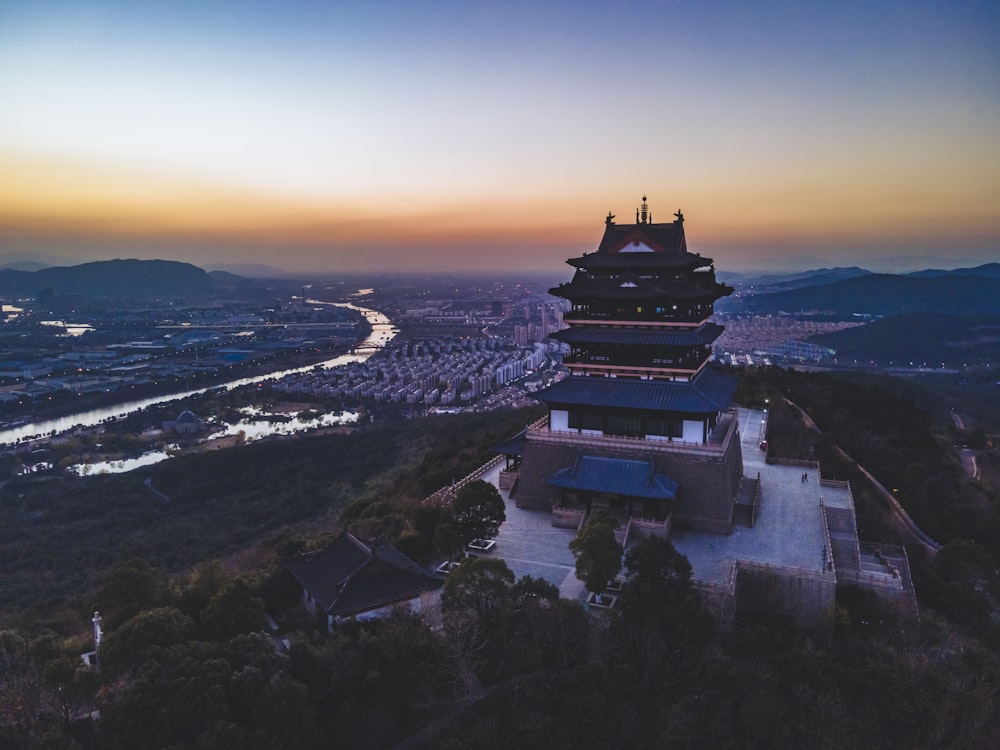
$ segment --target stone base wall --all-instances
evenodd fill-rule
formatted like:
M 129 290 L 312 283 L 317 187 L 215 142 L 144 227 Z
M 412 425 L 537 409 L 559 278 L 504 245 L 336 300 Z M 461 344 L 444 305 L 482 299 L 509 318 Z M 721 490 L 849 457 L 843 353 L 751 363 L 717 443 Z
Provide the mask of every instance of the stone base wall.
M 501 470 L 498 481 L 499 490 L 508 491 L 512 489 L 517 481 L 518 477 L 518 471 L 513 471 Z
M 801 569 L 742 562 L 738 562 L 736 574 L 736 607 L 738 611 L 789 615 L 802 628 L 815 630 L 821 627 L 834 610 L 836 587 L 836 576 L 831 572 L 824 573 Z
M 572 466 L 581 452 L 595 456 L 637 459 L 652 459 L 657 469 L 680 484 L 677 499 L 673 506 L 673 523 L 677 528 L 727 534 L 732 530 L 733 509 L 743 470 L 739 439 L 731 439 L 724 449 L 698 451 L 679 445 L 675 452 L 662 444 L 644 445 L 643 441 L 623 441 L 620 448 L 610 447 L 607 440 L 598 445 L 581 435 L 570 441 L 564 437 L 561 442 L 548 442 L 543 439 L 535 440 L 529 434 L 524 450 L 517 484 L 510 496 L 519 508 L 548 510 L 560 501 L 558 490 L 545 483 L 545 479 L 561 469 Z

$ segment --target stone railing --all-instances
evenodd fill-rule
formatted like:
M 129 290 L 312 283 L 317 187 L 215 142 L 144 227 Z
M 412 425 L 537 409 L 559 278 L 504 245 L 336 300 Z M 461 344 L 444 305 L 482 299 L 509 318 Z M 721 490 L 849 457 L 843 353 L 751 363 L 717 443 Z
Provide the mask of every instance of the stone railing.
M 824 557 L 824 562 L 827 570 L 836 573 L 836 569 L 833 554 L 833 549 L 827 516 L 823 507 L 823 501 L 821 497 L 820 504 L 821 508 L 822 526 L 825 540 Z
M 514 486 L 519 476 L 519 472 L 516 470 L 510 470 L 504 469 L 500 471 L 498 482 L 498 489 L 510 491 Z
M 895 514 L 917 540 L 933 555 L 942 549 L 942 545 L 931 538 L 921 529 L 917 525 L 899 503 L 895 496 L 888 492 L 882 484 L 869 472 L 859 464 L 856 464 L 859 470 L 864 474 L 880 493 L 884 497 L 888 500 Z
M 835 488 L 846 489 L 850 494 L 850 483 L 847 481 L 840 480 L 822 479 L 821 477 L 820 482 L 821 486 Z M 852 506 L 853 504 L 853 498 L 851 498 Z
M 581 509 L 553 507 L 552 512 L 552 525 L 557 528 L 567 528 L 579 530 L 583 525 L 586 515 L 585 511 Z
M 460 480 L 451 484 L 441 488 L 431 495 L 426 498 L 423 502 L 427 504 L 441 504 L 450 502 L 461 488 L 474 481 L 478 480 L 484 474 L 504 460 L 503 455 L 498 455 L 493 458 Z
M 825 580 L 831 577 L 831 571 L 821 571 L 813 569 L 808 569 L 795 566 L 790 566 L 752 561 L 745 561 L 741 560 L 736 562 L 736 566 L 742 569 L 758 572 L 775 573 L 786 576 L 793 576 L 799 578 L 810 580 Z
M 809 460 L 789 459 L 768 457 L 766 460 L 766 464 L 773 465 L 790 466 L 804 468 L 814 469 L 818 472 L 820 470 L 820 466 L 818 462 L 814 460 Z
M 527 432 L 529 439 L 541 442 L 562 443 L 577 445 L 583 440 L 592 445 L 622 450 L 660 451 L 675 453 L 689 453 L 699 455 L 711 454 L 720 455 L 725 453 L 730 443 L 738 431 L 738 419 L 727 420 L 725 435 L 721 443 L 686 442 L 677 440 L 653 440 L 642 437 L 585 434 L 575 431 L 552 431 L 546 426 L 530 426 Z
M 633 532 L 637 534 L 641 537 L 646 536 L 656 536 L 666 538 L 669 534 L 671 523 L 670 515 L 663 521 L 653 518 L 648 519 L 634 516 L 629 519 L 629 532 L 628 536 L 631 537 Z

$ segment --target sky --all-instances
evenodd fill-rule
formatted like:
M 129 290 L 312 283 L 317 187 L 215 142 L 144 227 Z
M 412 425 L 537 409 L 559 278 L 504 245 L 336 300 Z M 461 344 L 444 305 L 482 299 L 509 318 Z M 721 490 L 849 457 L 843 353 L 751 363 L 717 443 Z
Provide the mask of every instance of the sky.
M 561 268 L 566 258 L 596 249 L 609 210 L 619 223 L 632 222 L 644 193 L 657 223 L 682 208 L 690 249 L 713 257 L 720 271 L 864 265 L 873 270 L 962 267 L 1000 258 L 1000 3 L 907 0 L 745 2 L 553 2 L 213 0 L 154 2 L 0 0 L 0 258 L 40 257 L 70 263 L 118 257 L 165 258 L 211 264 L 266 264 L 291 271 L 546 271 Z

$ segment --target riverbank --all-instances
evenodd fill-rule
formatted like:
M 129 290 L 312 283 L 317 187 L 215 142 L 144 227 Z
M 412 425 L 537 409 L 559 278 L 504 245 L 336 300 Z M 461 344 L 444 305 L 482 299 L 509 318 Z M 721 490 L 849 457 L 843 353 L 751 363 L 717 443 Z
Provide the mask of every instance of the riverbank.
M 94 394 L 97 400 L 87 403 L 84 395 L 74 396 L 51 416 L 36 416 L 32 421 L 0 430 L 0 445 L 11 445 L 57 434 L 82 426 L 92 426 L 157 404 L 176 400 L 215 389 L 229 390 L 311 370 L 318 367 L 327 369 L 365 360 L 389 342 L 397 332 L 390 319 L 378 311 L 347 304 L 341 305 L 361 312 L 363 329 L 368 334 L 350 346 L 296 354 L 289 359 L 278 355 L 265 362 L 233 365 L 193 388 L 194 382 L 185 380 L 183 389 L 178 381 L 153 385 L 148 396 L 138 387 L 109 394 Z M 10 420 L 25 418 L 21 415 Z M 102 400 L 110 397 L 110 402 Z

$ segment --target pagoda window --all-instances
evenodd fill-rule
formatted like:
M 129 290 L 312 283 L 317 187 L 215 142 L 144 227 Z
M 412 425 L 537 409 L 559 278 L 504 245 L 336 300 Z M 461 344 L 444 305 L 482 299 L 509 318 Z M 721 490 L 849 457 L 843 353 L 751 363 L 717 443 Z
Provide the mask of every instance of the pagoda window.
M 643 436 L 642 421 L 639 417 L 632 417 L 612 414 L 606 417 L 606 425 L 605 432 L 609 434 L 629 436 Z
M 603 431 L 603 420 L 601 414 L 590 412 L 570 410 L 568 420 L 568 425 L 570 429 L 578 429 Z
M 669 417 L 648 417 L 646 420 L 646 433 L 652 435 L 667 436 L 675 438 L 681 437 L 683 433 L 683 426 L 681 420 Z

